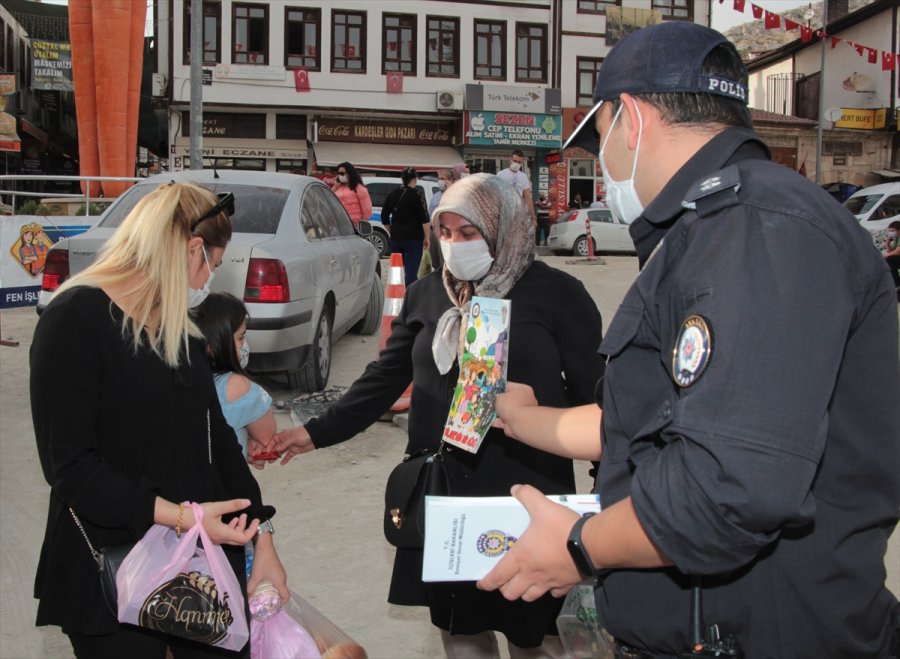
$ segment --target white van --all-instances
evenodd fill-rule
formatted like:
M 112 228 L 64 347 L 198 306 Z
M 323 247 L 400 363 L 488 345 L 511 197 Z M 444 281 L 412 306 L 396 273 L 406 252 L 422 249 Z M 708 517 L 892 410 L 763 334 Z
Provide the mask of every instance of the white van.
M 366 237 L 379 251 L 382 258 L 390 255 L 389 238 L 389 230 L 381 221 L 381 208 L 388 194 L 402 185 L 402 180 L 398 177 L 363 176 L 362 180 L 368 191 L 372 202 L 373 212 L 370 222 L 373 230 L 372 234 Z M 435 193 L 440 189 L 436 180 L 418 178 L 417 189 L 425 201 L 427 207 Z
M 887 228 L 892 221 L 900 221 L 900 180 L 868 187 L 858 191 L 845 201 L 843 205 L 851 211 L 860 222 L 863 227 L 873 233 Z

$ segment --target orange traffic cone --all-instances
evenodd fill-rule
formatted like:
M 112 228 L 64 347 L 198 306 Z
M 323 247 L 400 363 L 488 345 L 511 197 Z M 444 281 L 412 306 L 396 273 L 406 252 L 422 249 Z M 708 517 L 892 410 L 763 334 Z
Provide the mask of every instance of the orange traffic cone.
M 402 254 L 398 253 L 392 253 L 390 259 L 390 267 L 384 302 L 379 350 L 383 350 L 391 333 L 391 322 L 399 315 L 405 294 L 405 273 Z M 402 412 L 409 408 L 411 399 L 412 383 L 410 383 L 399 399 L 390 408 L 390 412 Z

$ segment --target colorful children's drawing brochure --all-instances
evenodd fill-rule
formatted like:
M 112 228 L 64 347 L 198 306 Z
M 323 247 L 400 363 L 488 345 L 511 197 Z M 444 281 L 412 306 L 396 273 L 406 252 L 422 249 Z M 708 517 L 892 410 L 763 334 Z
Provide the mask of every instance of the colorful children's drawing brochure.
M 443 433 L 443 441 L 475 454 L 496 416 L 495 403 L 497 394 L 506 391 L 510 314 L 511 302 L 507 300 L 476 296 L 472 298 L 467 326 L 464 330 L 464 352 L 460 360 L 460 373 Z
M 527 528 L 529 521 L 528 511 L 513 497 L 440 497 L 426 496 L 424 554 L 422 578 L 425 582 L 475 581 L 486 575 L 502 558 Z M 566 506 L 581 514 L 600 511 L 599 495 L 571 495 L 547 495 L 548 499 Z

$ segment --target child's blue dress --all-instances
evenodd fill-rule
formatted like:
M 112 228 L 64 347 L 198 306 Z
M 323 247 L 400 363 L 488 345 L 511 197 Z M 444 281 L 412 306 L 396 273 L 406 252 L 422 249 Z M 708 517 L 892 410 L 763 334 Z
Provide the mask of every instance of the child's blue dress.
M 272 403 L 271 397 L 262 387 L 251 381 L 249 391 L 239 398 L 231 402 L 227 401 L 226 392 L 228 380 L 233 373 L 227 372 L 214 375 L 215 386 L 225 419 L 235 431 L 245 457 L 248 455 L 248 433 L 246 426 L 260 418 L 268 412 Z

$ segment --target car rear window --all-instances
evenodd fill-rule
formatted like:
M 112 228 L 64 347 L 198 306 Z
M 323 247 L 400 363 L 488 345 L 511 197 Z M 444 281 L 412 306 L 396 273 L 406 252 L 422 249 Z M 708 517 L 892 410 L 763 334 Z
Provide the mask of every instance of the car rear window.
M 258 233 L 275 234 L 289 191 L 282 188 L 226 184 L 205 186 L 215 192 L 233 192 L 235 196 L 235 214 L 231 217 L 234 233 Z M 118 227 L 140 200 L 159 186 L 155 184 L 141 184 L 133 187 L 108 210 L 98 225 L 106 227 Z

